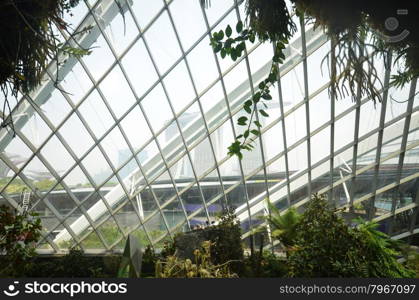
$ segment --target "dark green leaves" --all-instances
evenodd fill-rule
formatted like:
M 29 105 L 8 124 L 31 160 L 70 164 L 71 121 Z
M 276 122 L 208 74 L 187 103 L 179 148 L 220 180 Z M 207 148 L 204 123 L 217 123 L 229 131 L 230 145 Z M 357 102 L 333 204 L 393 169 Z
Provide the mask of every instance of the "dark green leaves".
M 225 33 L 227 37 L 230 37 L 232 33 L 232 29 L 229 24 L 226 28 Z
M 264 93 L 262 96 L 263 99 L 268 100 L 272 100 L 272 96 L 268 93 Z
M 261 114 L 261 115 L 265 117 L 269 117 L 269 114 L 264 111 L 265 110 L 260 109 L 259 111 Z
M 247 126 L 247 128 L 242 134 L 238 135 L 233 143 L 228 148 L 228 155 L 237 155 L 241 160 L 242 156 L 241 150 L 252 150 L 253 146 L 252 144 L 261 134 L 260 128 L 262 127 L 261 123 L 255 119 L 256 112 L 259 112 L 261 117 L 270 117 L 266 110 L 257 108 L 261 105 L 266 109 L 268 108 L 265 102 L 273 99 L 270 93 L 270 87 L 274 85 L 277 81 L 279 73 L 277 63 L 282 63 L 285 58 L 283 51 L 285 48 L 285 41 L 277 41 L 275 44 L 275 54 L 273 58 L 273 63 L 269 75 L 258 84 L 258 89 L 251 98 L 244 102 L 243 109 L 247 115 L 241 116 L 237 119 L 238 126 Z M 219 52 L 222 59 L 229 56 L 234 62 L 245 54 L 246 46 L 246 41 L 254 43 L 256 39 L 256 32 L 251 28 L 244 28 L 243 22 L 239 21 L 236 25 L 236 31 L 238 36 L 234 37 L 232 27 L 228 24 L 224 31 L 222 30 L 213 33 L 211 40 L 211 45 L 215 53 Z M 258 36 L 260 41 L 260 36 Z
M 218 32 L 214 32 L 213 35 L 213 39 L 217 41 L 219 41 L 223 40 L 224 36 L 224 32 L 221 30 Z
M 246 116 L 243 116 L 239 118 L 238 121 L 238 125 L 243 126 L 247 125 L 247 123 L 246 123 L 248 119 Z
M 243 30 L 243 25 L 242 21 L 239 21 L 236 26 L 236 30 L 238 34 L 239 33 Z

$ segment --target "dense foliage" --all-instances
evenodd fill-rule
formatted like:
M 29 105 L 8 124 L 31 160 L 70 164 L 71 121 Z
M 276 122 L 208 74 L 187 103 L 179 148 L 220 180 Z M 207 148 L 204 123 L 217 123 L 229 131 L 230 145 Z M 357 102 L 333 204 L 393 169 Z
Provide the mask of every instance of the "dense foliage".
M 35 246 L 41 234 L 41 220 L 34 214 L 20 214 L 6 206 L 2 205 L 0 209 L 0 275 L 5 276 L 19 276 L 24 272 L 27 265 L 35 255 Z
M 289 276 L 294 277 L 386 277 L 390 278 L 405 277 L 413 277 L 414 273 L 401 264 L 397 262 L 398 252 L 395 243 L 385 234 L 376 230 L 377 224 L 363 221 L 358 227 L 353 228 L 347 225 L 342 217 L 337 214 L 335 210 L 329 207 L 325 198 L 315 195 L 310 202 L 306 210 L 302 215 L 296 228 L 297 236 L 288 257 L 287 262 L 289 269 Z
M 156 264 L 156 272 L 155 274 L 156 278 L 230 278 L 237 277 L 237 274 L 231 272 L 229 268 L 229 263 L 228 261 L 223 264 L 218 265 L 212 264 L 211 253 L 211 247 L 212 243 L 209 241 L 205 241 L 202 245 L 201 249 L 196 249 L 194 252 L 194 260 L 186 259 L 181 259 L 175 256 L 168 256 L 165 261 L 158 261 Z
M 47 258 L 37 257 L 28 264 L 27 264 L 24 276 L 27 277 L 38 277 L 61 278 L 67 277 L 76 278 L 81 277 L 90 278 L 111 277 L 115 277 L 117 269 L 115 265 L 120 262 L 120 258 L 116 256 L 110 257 L 112 256 L 98 257 L 86 256 L 83 251 L 74 248 L 70 250 L 68 254 L 60 257 L 51 257 Z

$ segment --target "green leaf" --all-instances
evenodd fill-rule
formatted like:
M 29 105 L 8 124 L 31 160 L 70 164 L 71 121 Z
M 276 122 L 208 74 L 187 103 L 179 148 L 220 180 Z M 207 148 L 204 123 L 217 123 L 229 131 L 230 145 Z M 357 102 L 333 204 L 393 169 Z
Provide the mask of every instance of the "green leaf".
M 226 55 L 226 51 L 224 47 L 222 50 L 221 48 L 221 57 L 224 59 Z
M 242 31 L 243 27 L 243 22 L 241 21 L 239 21 L 236 26 L 236 30 L 238 34 L 239 33 Z
M 223 44 L 219 43 L 214 47 L 214 52 L 217 53 L 222 49 L 222 45 Z
M 262 126 L 259 121 L 255 120 L 257 121 L 254 121 L 254 123 L 257 127 L 261 128 L 259 127 L 263 127 Z
M 251 133 L 257 136 L 261 135 L 260 134 L 260 132 L 258 130 L 254 129 L 250 131 L 252 132 Z
M 245 122 L 249 119 L 245 116 L 243 116 L 239 118 L 238 121 L 239 122 Z
M 218 40 L 222 40 L 224 37 L 224 33 L 221 29 L 218 33 Z
M 265 88 L 266 84 L 263 80 L 262 82 L 260 82 L 258 86 L 259 88 L 259 89 L 263 90 Z
M 249 130 L 246 130 L 243 134 L 244 138 L 247 138 L 248 137 L 250 133 Z
M 260 109 L 259 111 L 261 114 L 261 115 L 265 117 L 269 117 L 269 114 L 264 111 L 265 110 Z
M 269 82 L 273 84 L 276 83 L 277 79 L 277 75 L 273 72 L 271 72 L 268 77 Z
M 258 93 L 255 93 L 253 97 L 253 101 L 254 103 L 258 103 L 259 102 L 261 97 L 261 93 L 260 92 L 256 92 Z
M 253 104 L 252 100 L 247 100 L 244 104 L 244 106 L 249 106 L 250 108 Z
M 236 52 L 234 48 L 232 48 L 231 53 L 231 57 L 233 61 L 236 61 L 237 60 L 237 56 Z
M 256 42 L 255 41 L 255 35 L 256 34 L 253 33 L 249 34 L 249 41 L 252 43 Z
M 272 96 L 268 93 L 264 93 L 262 96 L 263 99 L 268 100 L 272 100 Z
M 245 111 L 249 114 L 251 114 L 252 110 L 250 106 L 245 106 L 243 107 Z
M 226 28 L 225 32 L 227 37 L 230 37 L 232 33 L 232 29 L 229 24 Z

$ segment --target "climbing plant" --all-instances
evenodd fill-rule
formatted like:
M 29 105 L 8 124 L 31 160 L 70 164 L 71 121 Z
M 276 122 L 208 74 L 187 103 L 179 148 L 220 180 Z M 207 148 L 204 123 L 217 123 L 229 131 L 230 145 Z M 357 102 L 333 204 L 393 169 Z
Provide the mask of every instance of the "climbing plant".
M 236 26 L 237 35 L 233 37 L 232 25 L 212 34 L 211 43 L 213 50 L 223 58 L 230 57 L 234 62 L 246 52 L 245 42 L 271 42 L 274 46 L 274 54 L 272 58 L 272 66 L 267 77 L 259 83 L 251 98 L 244 102 L 243 107 L 246 115 L 238 117 L 237 124 L 246 127 L 243 134 L 236 136 L 234 141 L 228 148 L 228 154 L 238 156 L 241 160 L 243 150 L 252 150 L 254 142 L 260 134 L 261 125 L 256 115 L 269 116 L 262 107 L 265 101 L 271 100 L 270 89 L 276 83 L 279 72 L 278 66 L 285 60 L 284 49 L 289 40 L 296 32 L 296 25 L 292 16 L 296 14 L 301 24 L 314 23 L 315 28 L 322 28 L 331 41 L 331 49 L 320 64 L 327 63 L 330 77 L 329 90 L 330 95 L 337 99 L 351 96 L 354 102 L 358 97 L 367 97 L 376 103 L 381 101 L 381 95 L 384 85 L 376 66 L 378 60 L 383 60 L 388 70 L 390 66 L 390 53 L 395 54 L 392 64 L 397 67 L 397 72 L 391 76 L 391 85 L 397 88 L 401 88 L 419 75 L 419 35 L 416 29 L 416 12 L 419 7 L 419 3 L 412 1 L 403 3 L 403 9 L 399 9 L 400 3 L 396 2 L 384 5 L 378 0 L 367 1 L 355 0 L 335 1 L 291 0 L 292 6 L 287 8 L 285 0 L 246 0 L 246 25 L 240 20 Z M 405 29 L 401 34 L 395 36 L 394 31 L 398 27 Z M 201 0 L 201 4 L 209 7 L 210 1 Z M 400 18 L 390 17 L 396 14 L 400 15 Z

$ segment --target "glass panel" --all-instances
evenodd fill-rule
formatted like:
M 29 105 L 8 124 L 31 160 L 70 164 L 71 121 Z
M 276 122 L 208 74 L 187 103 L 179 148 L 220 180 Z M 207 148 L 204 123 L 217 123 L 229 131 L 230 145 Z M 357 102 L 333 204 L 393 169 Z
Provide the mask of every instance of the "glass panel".
M 307 58 L 308 84 L 309 91 L 309 95 L 316 91 L 323 86 L 330 80 L 329 75 L 328 65 L 325 59 L 322 65 L 323 59 L 329 54 L 330 48 L 330 42 L 326 42 L 323 46 L 318 49 Z
M 80 111 L 84 119 L 87 123 L 97 138 L 100 138 L 110 127 L 114 122 L 112 117 L 100 96 L 97 91 L 93 91 L 83 103 L 79 108 L 79 112 Z
M 123 14 L 119 13 L 115 16 L 105 29 L 105 33 L 112 46 L 115 50 L 117 54 L 121 54 L 128 46 L 132 41 L 139 33 L 130 13 L 124 12 Z M 125 6 L 124 2 L 120 3 Z
M 193 43 L 201 37 L 205 33 L 206 29 L 204 21 L 202 15 L 200 3 L 196 1 L 191 2 L 179 1 L 172 1 L 169 8 L 179 36 L 181 40 L 182 45 L 185 51 L 191 47 Z
M 50 129 L 38 114 L 34 110 L 33 112 L 29 109 L 25 114 L 28 121 L 25 124 L 21 130 L 23 134 L 30 142 L 37 149 L 45 140 L 51 133 Z
M 312 137 L 310 142 L 311 148 L 311 164 L 313 165 L 322 159 L 327 157 L 330 156 L 330 129 L 331 128 L 327 127 Z
M 381 111 L 381 105 L 379 105 L 375 106 L 373 102 L 374 101 L 367 101 L 361 108 L 360 120 L 359 127 L 359 136 L 362 136 L 367 133 L 379 127 L 379 123 Z
M 226 13 L 234 4 L 235 3 L 231 0 L 226 0 L 228 1 L 222 1 L 218 3 L 211 3 L 211 9 L 206 9 L 205 12 L 207 16 L 210 27 L 211 26 L 222 17 L 222 15 Z M 225 23 L 229 24 L 237 24 L 234 22 L 229 22 L 231 21 Z M 233 10 L 234 11 L 230 14 L 234 13 L 235 16 L 235 11 Z
M 147 51 L 145 47 L 142 39 L 137 42 L 123 58 L 122 60 L 122 64 L 138 97 L 141 97 L 158 79 L 157 74 Z
M 306 120 L 306 109 L 304 105 L 303 105 L 285 118 L 286 135 L 288 147 L 292 146 L 296 142 L 307 135 Z
M 161 129 L 167 122 L 173 119 L 173 115 L 170 109 L 169 103 L 167 102 L 167 98 L 165 94 L 161 85 L 160 84 L 154 88 L 141 102 L 144 109 L 144 112 L 147 116 L 155 133 Z
M 133 106 L 135 102 L 136 102 L 128 84 L 127 83 L 119 66 L 116 66 L 111 72 L 103 81 L 100 85 L 100 87 L 105 97 L 107 102 L 117 118 L 120 118 L 127 110 Z
M 155 62 L 159 70 L 160 74 L 164 74 L 175 62 L 181 55 L 179 44 L 169 18 L 167 12 L 163 12 L 163 13 L 145 33 L 145 38 L 151 51 L 151 55 L 155 58 Z M 170 48 L 170 51 L 165 50 Z
M 128 115 L 122 120 L 120 124 L 123 129 L 125 134 L 136 152 L 144 143 L 150 139 L 152 135 L 141 111 L 137 104 L 134 109 L 130 111 Z
M 166 77 L 163 81 L 169 97 L 171 103 L 174 109 L 175 113 L 178 113 L 195 98 L 195 95 L 190 78 L 184 61 L 181 61 Z
M 35 156 L 26 167 L 23 171 L 23 173 L 26 177 L 30 179 L 33 184 L 35 188 L 39 189 L 41 191 L 47 191 L 55 185 L 56 181 L 54 177 L 47 169 L 41 161 Z
M 77 165 L 63 180 L 66 184 L 68 186 L 72 188 L 73 189 L 79 189 L 88 187 L 92 187 L 91 186 L 88 182 L 88 180 L 82 171 Z M 80 201 L 83 198 L 79 198 Z
M 71 108 L 67 101 L 62 94 L 58 89 L 53 89 L 55 90 L 51 93 L 51 97 L 40 106 L 43 112 L 48 118 L 55 127 L 57 127 L 67 114 L 70 112 Z
M 143 226 L 141 226 L 139 227 L 130 233 L 137 237 L 141 244 L 142 245 L 145 247 L 150 244 L 150 242 L 144 230 Z
M 290 71 L 281 77 L 282 96 L 284 104 L 284 111 L 286 112 L 291 109 L 294 105 L 300 103 L 304 98 L 304 89 L 303 68 L 301 63 L 296 66 Z
M 60 83 L 64 91 L 74 104 L 78 104 L 83 97 L 92 86 L 92 82 L 81 65 L 77 63 Z M 86 58 L 96 54 L 96 50 L 101 50 L 95 48 L 91 55 L 84 56 L 85 60 Z M 89 72 L 95 72 L 95 69 Z
M 41 150 L 42 155 L 49 163 L 55 170 L 60 176 L 67 171 L 75 162 L 73 159 L 61 143 L 56 136 L 53 136 Z
M 95 42 L 91 47 L 95 50 L 89 55 L 85 56 L 84 55 L 82 59 L 85 63 L 90 72 L 93 76 L 95 80 L 101 79 L 99 78 L 103 76 L 104 72 L 109 69 L 111 65 L 114 61 L 114 57 L 105 40 L 101 34 Z
M 354 139 L 355 115 L 355 110 L 346 115 L 337 121 L 336 121 L 335 125 L 334 138 L 334 149 L 335 151 L 340 149 L 355 140 Z
M 329 121 L 331 116 L 331 101 L 327 89 L 326 89 L 309 102 L 310 104 L 310 128 L 312 132 Z
M 6 186 L 5 192 L 13 199 L 17 202 L 20 202 L 20 199 L 17 197 L 20 197 L 21 192 L 25 189 L 30 189 L 20 177 L 16 177 L 11 181 L 9 182 L 7 188 Z
M 145 189 L 141 191 L 140 196 L 135 198 L 133 202 L 136 204 L 139 211 L 139 214 L 142 219 L 143 220 L 149 217 L 157 208 L 156 201 L 153 196 L 152 191 L 149 187 L 146 187 Z M 141 206 L 142 208 L 142 213 L 141 210 Z
M 61 128 L 59 132 L 74 152 L 79 158 L 93 145 L 93 140 L 76 114 L 72 114 L 72 115 Z
M 152 19 L 154 19 L 157 15 L 157 14 L 162 10 L 164 2 L 160 0 L 146 1 L 140 1 L 136 0 L 138 1 L 133 1 L 132 8 L 133 11 L 141 28 L 144 29 Z
M 394 87 L 390 87 L 388 96 L 385 121 L 387 122 L 402 114 L 406 112 L 408 103 L 409 93 L 409 88 L 399 89 L 398 89 Z
M 59 185 L 56 187 L 49 193 L 44 201 L 48 201 L 48 203 L 52 205 L 59 214 L 63 216 L 72 216 L 73 209 L 74 210 L 77 206 L 77 205 L 70 196 L 62 187 L 63 186 Z
M 98 227 L 97 231 L 100 233 L 104 240 L 107 245 L 110 246 L 114 244 L 116 242 L 123 238 L 123 235 L 119 229 L 113 217 L 112 217 L 108 219 L 108 220 Z
M 114 217 L 119 226 L 123 230 L 124 234 L 128 234 L 129 231 L 135 228 L 139 225 L 140 225 L 140 220 L 137 215 L 135 211 L 137 210 L 140 216 L 142 215 L 142 207 L 141 205 L 137 206 L 134 207 L 132 203 L 129 200 L 119 211 L 114 214 Z M 134 203 L 141 203 L 142 202 L 138 202 L 134 201 Z
M 253 73 L 254 86 L 256 86 L 260 83 L 255 81 L 256 79 L 254 76 L 254 74 L 266 65 L 270 66 L 271 64 L 271 60 L 273 56 L 273 48 L 271 43 L 263 43 L 250 53 L 249 58 L 249 62 L 252 75 Z M 262 78 L 264 78 L 268 75 L 269 69 L 270 68 L 266 68 L 264 74 L 263 72 Z M 250 51 L 249 47 L 247 51 Z
M 157 213 L 149 220 L 144 224 L 144 226 L 149 234 L 153 242 L 163 237 L 163 235 L 167 234 L 167 230 L 165 226 L 164 225 L 163 218 L 160 213 Z
M 210 41 L 208 37 L 205 37 L 187 56 L 187 60 L 189 64 L 194 82 L 199 94 L 206 88 L 214 81 L 218 78 L 218 71 L 215 62 L 213 52 L 210 46 Z M 216 100 L 221 99 L 222 95 L 221 97 L 212 98 L 212 101 Z M 205 57 L 205 59 L 201 58 Z
M 96 147 L 90 152 L 82 162 L 82 163 L 86 169 L 92 177 L 96 185 L 100 184 L 112 174 L 111 168 L 109 166 L 100 150 Z
M 99 237 L 96 232 L 92 231 L 81 243 L 81 246 L 85 249 L 104 249 L 105 247 Z
M 7 143 L 2 144 L 0 148 L 2 150 L 1 154 L 5 156 L 9 160 L 18 168 L 19 168 L 30 158 L 33 153 L 22 141 L 18 136 L 16 136 L 8 141 L 9 137 L 5 137 Z M 6 172 L 10 168 L 2 165 L 2 172 Z
M 102 146 L 114 167 L 116 169 L 129 158 L 132 154 L 121 133 L 119 129 L 116 127 L 107 135 L 101 143 Z

